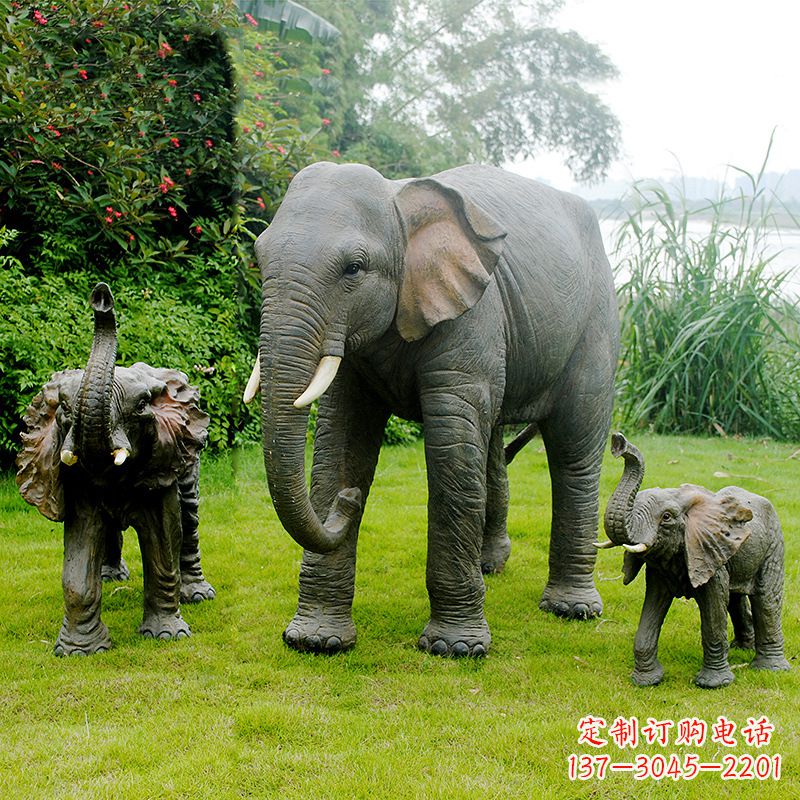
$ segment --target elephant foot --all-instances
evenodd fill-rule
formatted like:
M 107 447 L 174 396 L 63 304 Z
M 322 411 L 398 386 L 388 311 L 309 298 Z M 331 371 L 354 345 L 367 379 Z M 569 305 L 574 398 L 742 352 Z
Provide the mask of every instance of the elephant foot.
M 112 647 L 107 627 L 99 620 L 89 633 L 85 633 L 75 629 L 70 630 L 63 626 L 54 645 L 54 654 L 59 657 L 68 656 L 86 656 L 107 651 Z
M 152 614 L 146 617 L 139 628 L 139 633 L 146 638 L 152 638 L 166 640 L 185 638 L 191 635 L 190 627 L 182 618 L 179 612 L 172 614 Z
M 127 581 L 130 576 L 130 571 L 124 559 L 121 557 L 117 564 L 104 564 L 101 569 L 101 576 L 103 581 Z
M 727 665 L 723 668 L 719 669 L 713 669 L 704 667 L 695 677 L 694 682 L 698 687 L 706 689 L 714 689 L 721 688 L 728 685 L 734 681 L 734 674 Z
M 484 619 L 476 626 L 459 626 L 449 625 L 431 620 L 427 625 L 418 641 L 418 648 L 433 655 L 448 657 L 484 657 L 490 648 L 491 638 L 488 625 Z
M 759 655 L 749 664 L 750 668 L 754 669 L 776 671 L 783 671 L 790 670 L 791 666 L 783 655 L 772 656 Z
M 638 686 L 654 686 L 660 684 L 664 676 L 664 671 L 662 665 L 658 664 L 650 670 L 635 669 L 631 676 L 634 683 Z
M 506 532 L 501 536 L 494 536 L 484 539 L 481 555 L 481 572 L 484 574 L 496 574 L 502 571 L 509 557 L 511 548 L 511 542 Z
M 548 583 L 544 591 L 539 605 L 540 609 L 564 618 L 585 620 L 598 617 L 602 614 L 603 604 L 599 594 L 594 586 L 576 588 L 569 585 Z
M 180 599 L 181 603 L 196 603 L 215 598 L 216 594 L 214 588 L 203 578 L 196 580 L 192 580 L 181 583 L 180 594 Z
M 283 641 L 292 649 L 303 652 L 309 652 L 329 655 L 350 649 L 356 644 L 356 632 L 354 624 L 349 615 L 318 615 L 314 616 L 302 614 L 298 612 L 283 632 Z

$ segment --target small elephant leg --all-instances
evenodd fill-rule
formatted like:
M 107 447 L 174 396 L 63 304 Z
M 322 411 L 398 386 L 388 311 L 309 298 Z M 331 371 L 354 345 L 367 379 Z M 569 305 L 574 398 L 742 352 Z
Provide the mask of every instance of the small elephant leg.
M 106 537 L 111 526 L 97 506 L 85 501 L 68 502 L 64 527 L 64 554 L 62 580 L 65 605 L 65 613 L 61 630 L 57 638 L 54 649 L 55 655 L 86 655 L 107 650 L 112 646 L 107 628 L 101 619 L 102 582 L 101 571 Z
M 728 574 L 723 567 L 710 580 L 699 589 L 696 596 L 701 618 L 701 634 L 703 650 L 703 667 L 695 677 L 695 683 L 702 688 L 720 688 L 733 682 L 734 676 L 728 662 L 727 618 L 728 615 L 729 581 Z
M 776 543 L 772 553 L 762 566 L 756 582 L 755 592 L 751 597 L 756 656 L 750 666 L 757 669 L 776 670 L 789 670 L 790 666 L 784 655 L 784 644 L 781 619 L 784 569 L 783 558 L 784 544 L 781 537 Z
M 745 595 L 731 592 L 728 608 L 734 631 L 734 638 L 730 644 L 731 647 L 741 649 L 754 649 L 755 643 L 753 621 L 749 598 Z
M 332 387 L 320 401 L 315 439 L 311 487 L 311 502 L 316 513 L 324 520 L 338 492 L 345 487 L 359 487 L 362 493 L 362 514 L 373 479 L 383 433 L 389 412 L 363 383 L 349 366 L 344 362 Z M 355 587 L 356 552 L 360 517 L 346 539 L 335 551 L 321 555 L 304 550 L 299 579 L 298 609 L 283 633 L 284 643 L 296 650 L 330 654 L 354 647 L 356 632 L 352 617 L 352 604 Z
M 498 425 L 493 429 L 489 445 L 487 469 L 487 496 L 486 517 L 481 554 L 481 569 L 484 574 L 497 573 L 501 572 L 510 554 L 511 544 L 507 530 L 507 519 L 509 496 L 507 473 L 503 442 L 502 426 Z
M 658 642 L 661 629 L 673 599 L 673 594 L 664 581 L 646 571 L 645 575 L 646 585 L 645 598 L 634 642 L 634 661 L 635 667 L 631 678 L 639 686 L 658 685 L 663 678 L 664 670 L 658 659 Z
M 105 537 L 105 545 L 104 556 L 101 575 L 104 581 L 124 581 L 129 579 L 130 575 L 129 569 L 122 555 L 123 535 L 119 529 L 113 528 L 109 528 Z
M 143 621 L 138 631 L 147 638 L 171 639 L 190 636 L 189 625 L 182 619 L 179 606 L 181 580 L 179 563 L 182 535 L 180 505 L 177 484 L 162 490 L 153 490 L 135 511 L 133 523 L 138 535 L 142 556 L 144 580 L 144 606 Z
M 192 603 L 212 599 L 216 596 L 213 586 L 206 580 L 201 568 L 199 544 L 198 525 L 199 521 L 198 510 L 199 503 L 198 498 L 199 459 L 192 464 L 191 468 L 178 482 L 180 499 L 182 534 L 180 558 L 181 589 L 180 598 L 182 603 Z

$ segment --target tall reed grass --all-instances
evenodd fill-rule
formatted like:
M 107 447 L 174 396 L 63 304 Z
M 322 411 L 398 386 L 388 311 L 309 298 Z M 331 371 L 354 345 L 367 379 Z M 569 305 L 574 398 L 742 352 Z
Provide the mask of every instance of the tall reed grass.
M 622 352 L 617 409 L 621 424 L 666 433 L 745 435 L 800 441 L 798 394 L 800 383 L 800 312 L 795 299 L 786 292 L 787 272 L 780 273 L 771 266 L 776 254 L 769 246 L 768 236 L 777 229 L 778 202 L 763 186 L 764 166 L 756 176 L 739 170 L 749 181 L 748 191 L 722 194 L 718 199 L 692 206 L 682 188 L 650 181 L 633 185 L 626 218 L 619 224 L 613 249 L 622 319 Z M 708 231 L 697 233 L 700 222 Z

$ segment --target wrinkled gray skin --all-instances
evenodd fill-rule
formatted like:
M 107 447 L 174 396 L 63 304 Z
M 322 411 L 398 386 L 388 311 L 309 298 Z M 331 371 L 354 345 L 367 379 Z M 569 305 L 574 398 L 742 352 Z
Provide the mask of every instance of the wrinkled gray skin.
M 784 570 L 784 543 L 779 519 L 769 500 L 737 487 L 727 487 L 713 494 L 702 487 L 686 484 L 677 488 L 638 490 L 645 472 L 642 454 L 619 433 L 612 436 L 612 453 L 626 460 L 623 476 L 605 511 L 605 528 L 612 543 L 625 546 L 623 582 L 629 584 L 645 564 L 646 593 L 634 645 L 634 682 L 641 686 L 658 684 L 665 674 L 657 656 L 659 633 L 674 597 L 694 597 L 700 609 L 703 665 L 694 682 L 702 688 L 719 688 L 735 680 L 728 663 L 727 614 L 731 615 L 735 635 L 734 646 L 755 648 L 756 656 L 750 665 L 756 669 L 783 670 L 790 669 L 783 651 L 781 613 Z M 639 553 L 628 550 L 646 545 L 646 551 Z
M 383 430 L 390 412 L 424 423 L 429 498 L 427 580 L 431 614 L 418 645 L 440 655 L 483 655 L 491 644 L 485 613 L 482 571 L 500 571 L 511 549 L 506 529 L 508 494 L 501 425 L 537 421 L 548 453 L 553 499 L 549 579 L 539 606 L 566 617 L 585 618 L 600 614 L 603 605 L 592 580 L 600 463 L 609 425 L 618 342 L 618 321 L 612 278 L 594 214 L 580 199 L 492 167 L 461 167 L 421 180 L 391 182 L 367 166 L 316 163 L 294 177 L 275 219 L 255 244 L 263 281 L 260 356 L 266 470 L 274 506 L 284 527 L 304 549 L 298 608 L 283 637 L 295 649 L 332 652 L 354 645 L 356 635 L 351 616 L 358 528 L 376 465 Z M 309 499 L 303 467 L 307 410 L 293 407 L 323 356 L 344 356 L 337 377 L 320 401 Z
M 144 636 L 165 639 L 189 636 L 189 627 L 181 616 L 179 603 L 212 599 L 215 593 L 201 571 L 197 529 L 199 453 L 206 439 L 208 418 L 197 406 L 199 396 L 183 373 L 138 363 L 129 368 L 115 368 L 116 330 L 111 293 L 106 284 L 98 284 L 91 297 L 95 318 L 95 337 L 86 369 L 55 373 L 26 411 L 23 448 L 18 457 L 17 481 L 23 498 L 51 520 L 64 521 L 64 556 L 62 580 L 65 603 L 64 621 L 55 645 L 56 655 L 87 655 L 109 649 L 112 640 L 101 618 L 102 579 L 125 580 L 129 573 L 121 555 L 122 531 L 131 525 L 138 533 L 144 572 L 144 614 L 140 631 Z M 114 453 L 128 452 L 123 464 L 114 464 Z

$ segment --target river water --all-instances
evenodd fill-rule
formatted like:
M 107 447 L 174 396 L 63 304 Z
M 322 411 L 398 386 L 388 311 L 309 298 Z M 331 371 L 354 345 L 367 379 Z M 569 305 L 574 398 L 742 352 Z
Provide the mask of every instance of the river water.
M 783 285 L 784 291 L 788 296 L 800 299 L 800 229 L 775 229 L 766 233 L 764 237 L 765 255 L 774 256 L 767 269 L 768 274 L 790 273 Z M 601 231 L 609 258 L 614 266 L 614 246 L 615 234 L 621 221 L 603 218 L 600 222 Z M 688 226 L 689 235 L 699 239 L 707 235 L 710 229 L 709 223 L 699 220 L 691 220 Z M 625 275 L 617 275 L 624 280 Z

